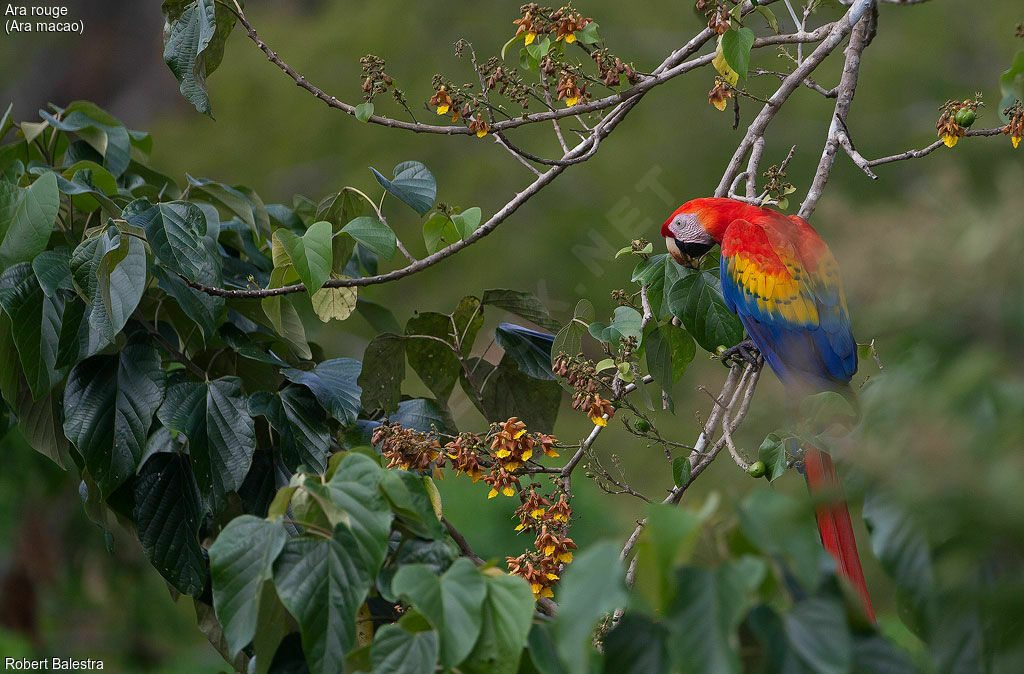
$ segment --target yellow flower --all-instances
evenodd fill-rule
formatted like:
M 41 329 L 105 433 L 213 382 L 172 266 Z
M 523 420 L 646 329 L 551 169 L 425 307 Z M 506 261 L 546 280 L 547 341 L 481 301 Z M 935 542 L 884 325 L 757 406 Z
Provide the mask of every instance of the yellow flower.
M 484 137 L 487 133 L 487 129 L 481 129 L 476 132 L 476 137 L 480 138 Z
M 504 448 L 495 451 L 495 456 L 498 458 L 503 458 L 507 457 L 511 455 L 511 450 Z
M 572 562 L 573 558 L 573 554 L 570 550 L 559 555 L 557 558 L 558 562 L 568 563 Z
M 558 513 L 554 513 L 556 514 L 553 514 L 553 519 L 557 521 L 566 522 L 568 521 L 568 517 L 566 515 Z
M 547 573 L 546 576 L 549 580 L 559 580 L 559 576 L 553 573 Z
M 446 114 L 449 110 L 450 106 L 446 104 L 447 105 L 439 105 L 436 110 L 437 115 L 442 115 Z
M 1011 136 L 1011 142 L 1013 146 L 1013 148 L 1017 148 L 1022 138 L 1021 136 Z
M 515 495 L 515 489 L 511 486 L 507 486 L 502 489 L 502 494 L 508 497 L 511 497 Z
M 942 137 L 943 142 L 947 147 L 951 148 L 955 146 L 959 140 L 958 136 L 951 134 L 947 134 Z
M 515 526 L 515 531 L 522 531 L 526 526 L 526 524 L 525 523 L 521 523 L 521 524 L 516 527 Z
M 579 99 L 578 97 L 567 97 L 565 100 L 567 107 L 571 107 L 577 104 L 577 103 Z
M 488 499 L 490 499 L 496 497 L 499 493 L 497 489 L 492 488 L 488 494 Z
M 513 435 L 513 439 L 518 439 L 523 436 L 526 432 L 526 428 L 522 428 L 524 429 L 521 429 Z
M 564 36 L 564 40 L 568 44 L 573 44 L 576 40 L 574 33 L 569 33 Z M 559 35 L 555 41 L 563 39 L 563 35 Z
M 590 418 L 596 426 L 600 426 L 605 427 L 608 425 L 608 421 L 602 416 L 594 416 Z
M 530 512 L 530 516 L 535 519 L 539 519 L 541 517 L 545 514 L 545 508 L 539 507 L 541 508 L 536 508 Z
M 545 587 L 541 592 L 539 596 L 542 597 L 553 598 L 553 590 L 549 587 Z
M 536 33 L 532 32 L 527 32 L 525 38 L 525 45 L 529 45 L 533 43 L 536 38 Z
M 521 455 L 521 461 L 525 461 L 530 459 L 532 455 L 532 449 L 528 449 L 524 451 L 523 451 Z

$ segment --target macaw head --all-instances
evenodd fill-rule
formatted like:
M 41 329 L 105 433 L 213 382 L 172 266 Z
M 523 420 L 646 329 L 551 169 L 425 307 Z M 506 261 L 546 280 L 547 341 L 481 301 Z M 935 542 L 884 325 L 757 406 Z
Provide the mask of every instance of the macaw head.
M 746 210 L 757 208 L 736 200 L 727 198 L 698 198 L 686 202 L 672 213 L 662 226 L 661 234 L 665 238 L 667 249 L 677 263 L 692 268 L 697 268 L 700 260 L 715 244 L 720 243 L 727 227 L 733 221 L 743 216 Z

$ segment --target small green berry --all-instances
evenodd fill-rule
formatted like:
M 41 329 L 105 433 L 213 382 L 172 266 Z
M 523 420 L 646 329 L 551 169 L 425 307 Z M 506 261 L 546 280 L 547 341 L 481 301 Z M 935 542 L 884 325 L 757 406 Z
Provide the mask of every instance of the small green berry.
M 955 122 L 960 126 L 966 128 L 971 126 L 976 121 L 976 113 L 971 107 L 961 107 L 955 114 Z
M 763 477 L 767 473 L 767 469 L 765 463 L 761 461 L 757 461 L 750 464 L 748 468 L 748 474 L 755 478 Z
M 651 425 L 647 420 L 643 419 L 636 419 L 635 426 L 636 430 L 642 433 L 646 433 L 650 431 Z

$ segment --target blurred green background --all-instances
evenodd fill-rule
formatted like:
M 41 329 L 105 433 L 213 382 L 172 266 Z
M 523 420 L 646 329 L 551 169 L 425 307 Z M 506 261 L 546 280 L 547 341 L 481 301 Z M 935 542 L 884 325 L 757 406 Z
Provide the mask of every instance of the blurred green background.
M 854 457 L 867 480 L 890 484 L 926 519 L 929 538 L 956 541 L 968 552 L 999 545 L 1016 554 L 1024 547 L 1024 503 L 1018 496 L 1023 475 L 1024 329 L 1018 262 L 1024 254 L 1024 154 L 1001 137 L 969 139 L 919 160 L 880 167 L 874 183 L 840 155 L 829 187 L 812 221 L 841 261 L 858 341 L 876 340 L 885 372 L 869 361 L 860 368 L 868 420 Z M 361 124 L 301 92 L 236 29 L 221 67 L 208 81 L 215 121 L 198 114 L 178 95 L 176 82 L 163 63 L 159 2 L 76 1 L 68 9 L 86 22 L 84 36 L 6 36 L 0 43 L 0 100 L 14 101 L 15 119 L 33 120 L 44 105 L 90 98 L 133 127 L 154 133 L 153 167 L 184 182 L 185 173 L 255 188 L 266 203 L 289 203 L 296 192 L 317 199 L 348 184 L 380 194 L 367 166 L 386 173 L 403 159 L 423 160 L 437 176 L 440 200 L 493 213 L 532 177 L 488 138 L 419 135 Z M 657 242 L 660 223 L 680 202 L 712 192 L 743 129 L 759 108 L 744 98 L 741 131 L 731 130 L 732 116 L 706 104 L 715 73 L 706 68 L 653 90 L 588 163 L 571 169 L 471 250 L 406 280 L 361 291 L 360 295 L 392 307 L 401 322 L 417 310 L 450 311 L 461 296 L 499 286 L 534 292 L 563 320 L 581 296 L 592 300 L 602 321 L 615 307 L 609 291 L 628 287 L 633 262 L 613 252 L 641 234 Z M 113 555 L 80 508 L 76 480 L 10 437 L 0 443 L 0 603 L 24 609 L 0 616 L 0 653 L 101 657 L 116 671 L 215 671 L 224 665 L 197 630 L 187 601 L 176 605 L 129 535 L 112 540 Z M 865 54 L 849 125 L 858 150 L 870 158 L 932 143 L 938 104 L 982 92 L 988 105 L 976 126 L 997 126 L 998 76 L 1023 44 L 1012 28 L 1024 15 L 1017 0 L 993 0 L 967 16 L 962 4 L 937 0 L 916 7 L 881 6 L 877 38 Z M 361 99 L 358 57 L 379 54 L 423 121 L 435 116 L 424 108 L 435 71 L 458 82 L 475 80 L 468 62 L 454 56 L 453 42 L 466 37 L 486 59 L 514 33 L 519 3 L 252 2 L 246 12 L 267 43 L 308 79 L 347 102 Z M 577 7 L 595 20 L 612 51 L 647 71 L 702 26 L 691 1 L 631 3 L 590 0 Z M 532 542 L 514 536 L 511 499 L 486 500 L 486 487 L 450 478 L 441 484 L 447 514 L 484 558 L 516 555 Z M 798 147 L 788 173 L 800 199 L 816 164 L 834 102 L 800 89 L 770 128 L 764 166 L 781 161 L 792 144 Z M 581 547 L 601 537 L 624 538 L 645 505 L 626 495 L 610 496 L 578 478 L 573 535 Z M 648 447 L 613 423 L 597 450 L 608 465 L 615 454 L 631 486 L 657 499 L 672 482 L 670 467 L 659 447 Z M 659 427 L 690 443 L 710 402 L 697 386 L 718 390 L 724 370 L 701 353 L 676 390 L 676 415 L 659 414 Z M 720 518 L 734 518 L 731 505 L 757 483 L 723 458 L 686 494 L 696 507 L 714 490 L 724 497 Z M 766 376 L 749 417 L 735 437 L 751 455 L 765 434 L 783 425 L 778 384 Z M 312 330 L 329 355 L 360 357 L 371 330 L 360 317 Z M 391 200 L 388 220 L 415 255 L 423 255 L 421 223 L 411 211 Z M 886 577 L 867 551 L 867 577 L 884 620 L 893 610 Z M 518 143 L 544 155 L 555 152 L 549 125 L 536 125 L 513 134 Z M 556 434 L 573 443 L 589 431 L 589 421 L 564 404 Z M 483 428 L 481 419 L 458 391 L 452 405 L 463 428 Z M 751 65 L 773 70 L 786 67 L 775 50 L 756 51 Z M 837 54 L 814 75 L 826 88 L 835 84 L 841 62 Z M 378 113 L 402 117 L 400 108 L 387 96 L 376 99 Z M 775 488 L 801 492 L 801 478 L 790 473 Z M 774 79 L 751 81 L 752 91 L 768 92 Z M 825 8 L 811 22 L 832 20 L 838 10 Z M 793 28 L 782 6 L 775 7 L 784 30 Z M 750 24 L 762 35 L 769 29 L 756 17 Z M 488 327 L 506 318 L 491 312 Z M 409 393 L 419 385 L 410 370 Z

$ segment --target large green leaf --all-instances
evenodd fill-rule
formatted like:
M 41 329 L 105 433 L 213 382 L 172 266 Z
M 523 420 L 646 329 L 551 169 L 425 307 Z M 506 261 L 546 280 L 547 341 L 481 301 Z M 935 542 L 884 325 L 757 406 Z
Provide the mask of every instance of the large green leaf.
M 554 380 L 555 376 L 551 370 L 551 352 L 554 339 L 554 335 L 543 333 L 509 323 L 501 323 L 494 331 L 495 342 L 505 350 L 505 355 L 517 363 L 521 372 L 533 378 L 543 380 Z
M 710 352 L 715 352 L 718 346 L 732 347 L 743 339 L 743 328 L 737 316 L 729 311 L 722 296 L 720 279 L 707 271 L 695 272 L 687 274 L 673 284 L 667 298 L 670 311 L 682 321 L 683 325 L 701 347 Z
M 451 317 L 447 315 L 433 312 L 422 312 L 409 319 L 406 325 L 405 334 L 410 337 L 406 340 L 406 352 L 409 364 L 430 390 L 439 400 L 447 401 L 460 374 L 461 368 L 459 359 L 454 350 L 452 333 L 454 329 Z
M 235 21 L 235 16 L 227 8 L 217 7 L 214 0 L 197 0 L 187 5 L 181 13 L 169 11 L 169 7 L 180 9 L 180 3 L 164 3 L 164 10 L 168 15 L 169 28 L 166 32 L 164 60 L 179 82 L 181 94 L 200 112 L 212 116 L 206 85 L 206 77 L 215 70 L 223 55 L 224 42 Z
M 90 322 L 93 327 L 104 332 L 104 336 L 110 341 L 121 331 L 141 300 L 147 282 L 145 246 L 140 239 L 124 234 L 117 234 L 117 247 L 106 252 L 100 260 L 96 270 L 98 296 L 103 303 L 98 307 L 94 297 Z
M 810 590 L 817 586 L 820 576 L 820 563 L 824 551 L 814 525 L 814 516 L 809 503 L 798 501 L 792 497 L 776 491 L 763 489 L 752 492 L 740 506 L 740 526 L 745 536 L 764 553 L 783 562 L 805 589 Z
M 286 252 L 300 279 L 305 285 L 309 294 L 318 291 L 330 276 L 333 260 L 331 223 L 321 220 L 311 225 L 301 238 L 287 229 L 281 228 L 275 231 L 274 235 Z
M 183 276 L 187 279 L 205 285 L 220 285 L 222 278 L 219 253 L 216 242 L 207 230 L 207 218 L 198 205 L 185 202 L 167 202 L 145 208 L 145 202 L 134 202 L 125 209 L 127 222 L 145 230 L 148 242 L 159 262 L 174 272 Z
M 63 469 L 67 469 L 72 465 L 70 459 L 70 446 L 61 426 L 61 402 L 59 394 L 54 390 L 37 400 L 33 400 L 31 393 L 27 390 L 23 390 L 12 407 L 16 410 L 18 418 L 18 427 L 25 439 L 34 450 L 46 456 Z
M 362 390 L 361 395 L 362 407 L 367 410 L 382 409 L 387 413 L 396 410 L 399 402 L 401 384 L 405 377 L 405 362 L 406 338 L 389 333 L 383 333 L 374 338 L 368 345 L 364 353 L 363 366 L 357 381 Z
M 293 383 L 304 385 L 311 390 L 319 402 L 334 418 L 343 423 L 348 424 L 355 422 L 361 409 L 360 399 L 362 391 L 357 381 L 361 373 L 362 365 L 359 361 L 348 358 L 338 358 L 321 361 L 312 370 L 306 371 L 290 368 L 282 369 L 281 374 Z
M 355 645 L 356 615 L 370 588 L 371 579 L 352 533 L 342 524 L 338 524 L 331 538 L 300 536 L 289 540 L 274 564 L 273 579 L 281 600 L 300 625 L 304 652 L 312 672 L 340 672 L 344 657 Z
M 74 290 L 70 265 L 70 257 L 71 251 L 68 247 L 62 246 L 56 249 L 43 251 L 32 260 L 32 268 L 43 291 L 47 296 L 52 297 L 60 290 Z
M 736 629 L 754 601 L 754 591 L 764 578 L 764 563 L 751 556 L 728 561 L 716 570 L 691 567 L 679 569 L 677 573 L 678 593 L 664 622 L 669 631 L 668 650 L 677 668 L 688 672 L 740 672 L 739 641 Z
M 148 434 L 153 418 L 164 397 L 164 376 L 159 355 L 154 347 L 144 344 L 129 344 L 117 355 L 95 355 L 78 363 L 69 375 L 64 397 L 64 432 L 85 460 L 87 468 L 99 487 L 103 498 L 107 497 L 135 472 L 143 455 Z
M 436 665 L 438 654 L 438 633 L 432 630 L 409 631 L 400 624 L 386 624 L 376 634 L 371 647 L 372 672 L 391 672 L 405 674 L 429 674 L 436 671 Z
M 58 348 L 62 317 L 66 309 L 64 300 L 61 296 L 47 297 L 40 286 L 28 262 L 15 264 L 0 275 L 0 305 L 11 321 L 10 334 L 17 349 L 20 362 L 34 399 L 39 399 L 64 377 L 66 369 L 57 366 Z M 13 367 L 13 362 L 4 363 L 5 368 Z
M 209 550 L 214 605 L 231 657 L 235 656 L 253 639 L 257 630 L 263 583 L 271 579 L 273 563 L 289 538 L 281 521 L 269 521 L 249 515 L 242 515 L 231 520 L 218 536 Z
M 664 626 L 641 614 L 626 613 L 606 636 L 604 643 L 606 657 L 603 670 L 604 674 L 647 674 L 653 672 L 671 672 L 667 651 L 667 632 Z
M 247 401 L 241 390 L 241 380 L 236 377 L 223 377 L 218 379 L 203 382 L 181 381 L 168 387 L 165 400 L 157 413 L 161 421 L 170 430 L 182 433 L 188 438 L 189 451 L 198 481 L 204 495 L 217 497 L 238 489 L 249 469 L 255 449 L 254 423 L 247 410 Z
M 844 607 L 837 601 L 824 598 L 810 598 L 796 604 L 783 618 L 786 634 L 792 647 L 801 659 L 812 671 L 824 674 L 837 674 L 850 671 L 853 656 L 851 639 L 846 619 Z
M 312 359 L 312 353 L 309 347 L 304 326 L 292 299 L 287 296 L 272 296 L 261 299 L 261 307 L 279 335 L 286 341 L 292 350 L 300 359 Z M 282 267 L 275 267 L 272 271 L 268 288 L 274 288 L 286 286 L 299 281 L 293 265 L 288 264 Z
M 342 231 L 385 260 L 390 260 L 397 250 L 397 240 L 395 234 L 388 225 L 381 221 L 375 216 L 361 216 L 355 218 L 343 227 Z
M 425 480 L 431 479 L 403 470 L 386 470 L 382 474 L 379 486 L 380 491 L 397 517 L 398 522 L 404 529 L 417 536 L 429 539 L 440 539 L 446 536 L 446 532 L 433 508 L 433 504 L 425 486 Z
M 38 254 L 46 249 L 59 209 L 59 195 L 55 174 L 48 172 L 41 176 L 27 189 L 6 181 L 0 181 L 0 270 L 19 262 L 30 262 Z
M 592 633 L 596 622 L 615 609 L 624 606 L 627 596 L 624 580 L 624 570 L 619 558 L 619 547 L 611 542 L 601 542 L 580 553 L 563 574 L 560 584 L 558 617 L 553 629 L 559 658 L 569 672 L 589 671 L 588 660 L 592 650 Z
M 452 216 L 452 221 L 462 238 L 466 239 L 476 230 L 481 220 L 482 215 L 480 207 L 472 207 Z
M 650 505 L 646 511 L 647 524 L 637 546 L 637 588 L 642 595 L 646 596 L 656 610 L 663 611 L 677 595 L 677 580 L 676 569 L 690 561 L 702 529 L 703 521 L 699 516 L 685 509 L 663 504 Z
M 460 558 L 440 577 L 424 565 L 415 564 L 401 567 L 392 582 L 392 592 L 403 597 L 425 617 L 441 636 L 441 663 L 447 667 L 453 667 L 461 662 L 472 650 L 481 630 L 483 617 L 483 604 L 487 595 L 487 588 L 484 577 L 468 558 Z
M 449 217 L 442 213 L 435 213 L 423 224 L 423 231 L 424 243 L 428 253 L 432 254 L 459 240 L 459 233 Z
M 642 337 L 642 315 L 637 310 L 627 306 L 619 306 L 614 311 L 613 318 L 609 325 L 596 321 L 590 324 L 589 331 L 592 336 L 600 341 L 617 344 L 619 340 L 630 337 L 634 338 L 639 342 Z
M 375 576 L 385 558 L 388 547 L 388 538 L 393 514 L 379 487 L 384 472 L 375 461 L 364 455 L 353 453 L 348 455 L 341 461 L 327 485 L 331 501 L 349 515 L 349 525 L 354 537 L 358 543 L 370 575 Z
M 487 598 L 484 604 L 483 621 L 480 636 L 472 652 L 458 669 L 469 674 L 513 674 L 518 671 L 520 658 L 529 636 L 535 603 L 530 587 L 522 578 L 509 575 L 487 576 Z
M 481 302 L 485 305 L 495 306 L 515 314 L 551 331 L 559 330 L 560 323 L 552 318 L 547 309 L 537 297 L 530 293 L 507 289 L 489 289 L 484 292 Z
M 197 538 L 201 521 L 200 503 L 192 471 L 185 456 L 176 452 L 156 452 L 145 462 L 134 486 L 134 521 L 143 550 L 150 562 L 173 587 L 184 594 L 199 596 L 205 587 L 208 575 L 206 553 L 200 546 Z
M 248 226 L 255 241 L 262 241 L 270 232 L 270 216 L 258 195 L 244 186 L 231 186 L 208 179 L 188 176 L 190 199 L 214 206 L 219 218 L 221 213 L 235 216 Z
M 104 167 L 115 177 L 121 177 L 131 162 L 131 137 L 129 132 L 120 121 L 95 104 L 87 101 L 76 101 L 68 105 L 59 120 L 44 110 L 39 111 L 40 116 L 51 126 L 62 131 L 77 133 L 82 139 L 98 153 L 102 154 Z
M 279 435 L 282 457 L 286 466 L 295 472 L 300 465 L 314 472 L 323 472 L 326 468 L 330 445 L 330 434 L 324 409 L 318 404 L 312 392 L 304 386 L 290 385 L 276 392 L 259 391 L 253 394 L 248 400 L 248 414 L 252 416 L 263 415 Z
M 371 170 L 379 183 L 389 192 L 410 206 L 421 215 L 427 213 L 435 203 L 437 191 L 435 178 L 426 166 L 416 161 L 406 161 L 395 166 L 392 180 L 386 179 L 380 172 L 373 168 Z

